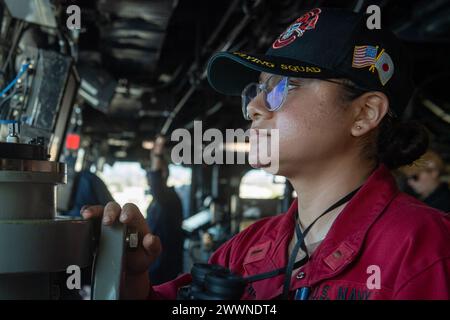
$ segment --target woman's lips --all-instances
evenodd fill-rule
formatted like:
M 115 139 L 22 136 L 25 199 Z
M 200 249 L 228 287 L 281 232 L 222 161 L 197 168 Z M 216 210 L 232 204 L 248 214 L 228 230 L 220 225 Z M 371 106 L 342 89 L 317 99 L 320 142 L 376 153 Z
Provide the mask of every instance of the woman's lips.
M 250 133 L 250 148 L 249 159 L 250 165 L 256 168 L 263 168 L 270 167 L 271 163 L 269 153 L 270 155 L 270 146 L 271 142 L 270 139 L 271 135 L 269 129 L 251 128 Z M 264 161 L 261 161 L 261 157 L 265 158 Z M 261 145 L 265 149 L 261 150 Z M 263 145 L 260 144 L 263 143 Z

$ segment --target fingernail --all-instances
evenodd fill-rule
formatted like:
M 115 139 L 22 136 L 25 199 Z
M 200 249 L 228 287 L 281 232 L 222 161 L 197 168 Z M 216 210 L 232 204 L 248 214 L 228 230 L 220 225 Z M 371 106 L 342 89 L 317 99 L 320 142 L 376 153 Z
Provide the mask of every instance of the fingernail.
M 122 213 L 120 216 L 120 221 L 123 222 L 128 218 L 128 215 L 126 213 Z
M 85 209 L 80 212 L 80 214 L 85 218 L 89 218 L 92 214 L 89 210 Z
M 103 223 L 107 223 L 106 224 L 111 222 L 111 220 L 109 216 L 104 216 L 103 219 Z

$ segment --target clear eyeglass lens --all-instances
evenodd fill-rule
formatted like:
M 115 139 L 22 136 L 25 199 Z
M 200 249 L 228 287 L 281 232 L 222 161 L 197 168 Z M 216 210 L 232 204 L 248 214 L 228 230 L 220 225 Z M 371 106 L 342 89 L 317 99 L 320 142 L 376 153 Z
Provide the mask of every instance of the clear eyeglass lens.
M 250 118 L 248 112 L 248 106 L 253 99 L 257 96 L 260 91 L 259 89 L 259 85 L 256 83 L 252 83 L 247 86 L 244 90 L 242 94 L 242 109 L 244 117 L 246 120 L 250 120 Z
M 275 88 L 285 77 L 276 75 L 272 75 L 274 76 L 270 76 L 265 82 L 267 86 L 267 91 L 269 91 L 269 92 Z
M 248 85 L 243 91 L 242 96 L 242 108 L 243 114 L 245 119 L 250 120 L 248 113 L 248 106 L 252 100 L 256 98 L 260 93 L 263 93 L 263 98 L 269 111 L 274 111 L 280 108 L 280 107 L 283 102 L 286 91 L 286 87 L 288 82 L 288 78 L 280 76 L 272 76 L 261 84 L 257 83 L 253 83 Z
M 286 92 L 285 88 L 287 83 L 287 77 L 283 77 L 277 80 L 279 81 L 274 85 L 272 90 L 270 90 L 267 94 L 266 100 L 268 109 L 271 111 L 275 111 L 275 110 L 279 109 L 284 99 L 285 92 Z

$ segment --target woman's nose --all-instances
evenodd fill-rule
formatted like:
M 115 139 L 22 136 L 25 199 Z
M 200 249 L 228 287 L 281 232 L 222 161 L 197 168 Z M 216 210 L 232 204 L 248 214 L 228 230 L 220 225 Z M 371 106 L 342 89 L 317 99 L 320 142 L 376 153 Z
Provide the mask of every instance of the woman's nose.
M 260 119 L 267 119 L 271 117 L 272 116 L 272 112 L 270 112 L 267 108 L 265 100 L 263 96 L 265 94 L 261 93 L 255 97 L 249 104 L 247 108 L 247 112 L 250 119 L 250 120 L 254 121 Z

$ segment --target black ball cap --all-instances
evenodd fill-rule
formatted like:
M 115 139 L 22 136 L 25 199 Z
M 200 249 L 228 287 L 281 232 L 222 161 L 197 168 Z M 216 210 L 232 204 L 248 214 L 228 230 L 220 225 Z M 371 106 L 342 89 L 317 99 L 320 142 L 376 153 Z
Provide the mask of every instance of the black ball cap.
M 393 33 L 384 28 L 371 30 L 367 27 L 366 23 L 368 16 L 364 14 L 357 14 L 347 10 L 332 8 L 315 8 L 299 14 L 299 18 L 292 23 L 273 43 L 265 54 L 256 54 L 240 52 L 220 52 L 213 55 L 208 64 L 208 80 L 211 86 L 218 92 L 229 95 L 240 95 L 245 86 L 252 82 L 257 82 L 260 72 L 300 78 L 316 78 L 320 79 L 345 78 L 352 80 L 356 85 L 370 91 L 380 91 L 386 94 L 390 101 L 391 110 L 397 115 L 401 115 L 406 107 L 413 91 L 409 57 L 405 49 Z

